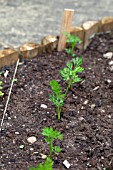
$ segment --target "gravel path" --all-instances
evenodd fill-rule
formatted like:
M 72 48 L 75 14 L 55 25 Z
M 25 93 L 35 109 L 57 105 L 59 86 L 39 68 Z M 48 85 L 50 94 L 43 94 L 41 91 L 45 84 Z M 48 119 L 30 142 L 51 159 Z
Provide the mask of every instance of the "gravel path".
M 1 49 L 6 45 L 4 44 L 9 44 L 16 48 L 17 47 L 26 42 L 30 41 L 37 42 L 35 43 L 40 42 L 40 39 L 46 35 L 48 35 L 53 34 L 58 35 L 60 31 L 60 27 L 64 8 L 70 8 L 75 9 L 75 12 L 73 24 L 75 25 L 79 25 L 83 22 L 89 20 L 96 20 L 100 19 L 105 16 L 113 16 L 113 0 L 94 0 L 88 1 L 90 0 L 0 0 L 0 49 Z

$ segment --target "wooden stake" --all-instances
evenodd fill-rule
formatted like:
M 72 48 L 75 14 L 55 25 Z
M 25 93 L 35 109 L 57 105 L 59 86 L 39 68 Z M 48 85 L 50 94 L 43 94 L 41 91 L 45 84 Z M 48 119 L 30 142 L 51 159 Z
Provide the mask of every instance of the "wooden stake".
M 62 22 L 61 30 L 58 46 L 58 51 L 63 51 L 65 49 L 66 45 L 66 35 L 65 37 L 64 32 L 66 32 L 70 33 L 72 25 L 72 21 L 74 13 L 74 10 L 72 9 L 65 9 L 64 12 L 64 14 Z

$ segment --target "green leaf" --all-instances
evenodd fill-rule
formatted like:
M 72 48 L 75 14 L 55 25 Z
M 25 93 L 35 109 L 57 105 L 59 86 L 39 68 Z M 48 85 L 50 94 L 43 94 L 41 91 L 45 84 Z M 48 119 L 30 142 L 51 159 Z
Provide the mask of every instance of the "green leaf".
M 69 48 L 70 49 L 67 48 L 64 50 L 68 53 L 66 54 L 70 54 L 71 53 L 71 49 Z
M 65 68 L 62 70 L 60 70 L 60 73 L 63 79 L 67 81 L 69 80 L 69 77 L 71 73 L 71 70 L 69 68 Z
M 61 146 L 56 146 L 55 145 L 54 150 L 56 153 L 59 153 L 63 150 L 59 147 Z
M 63 106 L 64 102 L 64 98 L 65 94 L 61 94 L 57 95 L 53 94 L 50 94 L 50 101 L 52 102 L 57 106 Z
M 0 93 L 1 98 L 4 94 L 1 90 Z
M 59 83 L 55 80 L 51 80 L 50 83 L 51 89 L 52 87 L 53 94 L 50 94 L 49 98 L 50 96 L 50 101 L 54 103 L 57 107 L 62 106 L 63 106 L 64 102 L 65 94 L 62 94 L 61 88 Z
M 82 79 L 78 77 L 75 77 L 73 83 L 79 82 L 83 80 Z
M 73 57 L 77 54 L 75 54 L 73 52 L 72 57 Z
M 80 66 L 83 62 L 82 57 L 75 57 L 77 58 L 73 58 L 72 60 L 74 64 L 74 67 Z
M 67 63 L 66 65 L 67 67 L 62 70 L 60 70 L 60 73 L 64 81 L 65 79 L 68 83 L 68 86 L 71 87 L 73 83 L 74 84 L 76 82 L 80 82 L 82 79 L 78 77 L 77 73 L 81 72 L 85 69 L 79 65 L 83 64 L 82 63 L 82 58 L 80 57 L 81 58 L 75 57 L 77 58 L 73 58 L 72 61 Z
M 51 87 L 53 92 L 57 94 L 61 93 L 61 90 L 60 85 L 56 80 L 52 80 L 50 81 L 50 85 Z
M 75 42 L 78 43 L 82 43 L 81 39 L 77 36 L 75 38 Z
M 53 170 L 52 165 L 53 167 L 53 161 L 49 158 L 47 156 L 47 158 L 44 164 L 41 164 L 41 163 L 36 167 L 30 167 L 29 170 Z
M 52 127 L 45 127 L 43 130 L 42 134 L 47 137 L 55 139 L 59 139 L 62 140 L 63 136 L 59 131 L 55 130 L 54 131 Z
M 71 62 L 67 62 L 66 65 L 69 69 L 72 69 L 72 65 L 73 66 Z
M 84 70 L 83 68 L 79 66 L 80 67 L 75 68 L 75 70 L 74 70 L 76 73 L 81 72 Z

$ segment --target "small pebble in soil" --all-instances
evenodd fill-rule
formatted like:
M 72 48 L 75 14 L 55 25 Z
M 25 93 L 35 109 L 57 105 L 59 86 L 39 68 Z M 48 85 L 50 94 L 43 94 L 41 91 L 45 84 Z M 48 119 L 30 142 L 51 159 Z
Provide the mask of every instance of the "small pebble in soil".
M 14 145 L 16 143 L 14 139 L 13 142 Z
M 46 159 L 47 157 L 47 155 L 45 155 L 41 153 L 42 154 L 40 154 L 42 159 Z
M 105 113 L 105 110 L 101 108 L 98 109 L 101 113 Z
M 112 82 L 110 81 L 112 80 L 109 79 L 105 80 L 105 83 L 109 83 L 108 84 Z
M 19 135 L 19 132 L 15 132 L 16 135 Z
M 108 65 L 113 65 L 113 60 L 112 60 L 108 62 Z
M 84 117 L 79 117 L 78 119 L 81 121 L 85 120 Z
M 83 104 L 85 105 L 88 104 L 88 100 L 85 100 Z
M 27 140 L 29 143 L 34 144 L 32 143 L 36 142 L 36 137 L 34 136 L 30 136 L 32 137 L 28 137 Z
M 104 54 L 103 53 L 103 57 L 109 59 L 111 59 L 113 55 L 113 53 L 112 52 L 108 52 Z
M 33 151 L 34 149 L 35 148 L 30 148 L 30 151 Z
M 66 159 L 65 161 L 64 159 L 63 164 L 67 169 L 70 168 L 70 164 Z
M 95 91 L 99 89 L 99 86 L 97 86 L 92 90 Z
M 5 79 L 8 75 L 9 71 L 7 69 L 4 74 Z
M 111 66 L 110 68 L 109 66 L 109 71 L 112 72 L 113 72 L 113 66 Z
M 47 105 L 43 104 L 41 104 L 40 107 L 46 109 L 47 107 Z
M 94 109 L 96 105 L 94 104 L 92 104 L 91 107 L 91 109 Z

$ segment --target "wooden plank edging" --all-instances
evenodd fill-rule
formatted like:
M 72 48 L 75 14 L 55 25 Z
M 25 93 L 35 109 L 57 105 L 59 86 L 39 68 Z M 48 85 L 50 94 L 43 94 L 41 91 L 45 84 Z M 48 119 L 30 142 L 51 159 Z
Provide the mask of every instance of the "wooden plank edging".
M 3 49 L 5 50 L 1 50 L 0 53 L 0 68 L 4 67 L 5 66 L 9 66 L 15 63 L 16 61 L 17 63 L 18 57 L 18 50 L 10 49 Z
M 65 49 L 66 45 L 66 34 L 65 36 L 64 32 L 70 33 L 72 22 L 73 17 L 74 13 L 74 10 L 72 9 L 66 9 L 65 8 L 63 17 L 62 22 L 61 29 L 59 41 L 58 45 L 58 49 L 56 50 L 61 51 L 63 51 Z
M 33 42 L 28 42 L 18 48 L 20 49 L 5 49 L 0 51 L 0 68 L 4 67 L 5 66 L 9 66 L 17 62 L 18 58 L 32 58 L 40 54 L 42 54 L 48 52 L 50 53 L 56 49 L 57 49 L 58 43 L 58 39 L 57 37 L 53 35 L 50 35 L 43 38 L 40 44 L 37 44 Z M 98 21 L 89 21 L 82 24 L 82 26 L 78 27 L 72 27 L 70 33 L 75 36 L 79 36 L 82 41 L 82 44 L 78 45 L 78 48 L 82 50 L 87 48 L 87 47 L 91 41 L 90 38 L 90 37 L 96 33 L 100 33 L 102 32 L 104 33 L 108 31 L 112 31 L 113 33 L 113 17 L 105 17 Z

